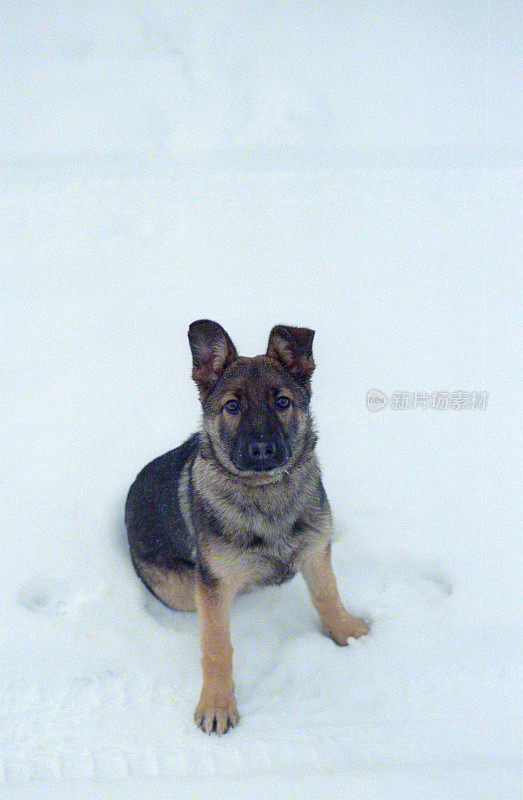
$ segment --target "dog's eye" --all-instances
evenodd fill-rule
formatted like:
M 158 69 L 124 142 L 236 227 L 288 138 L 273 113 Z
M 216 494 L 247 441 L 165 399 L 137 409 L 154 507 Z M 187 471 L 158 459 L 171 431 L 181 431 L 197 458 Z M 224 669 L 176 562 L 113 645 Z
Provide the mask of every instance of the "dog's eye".
M 240 410 L 240 405 L 238 401 L 239 400 L 231 399 L 225 403 L 224 408 L 228 413 L 233 414 L 238 414 Z
M 281 395 L 283 396 L 278 397 L 276 401 L 276 405 L 280 410 L 284 410 L 289 408 L 291 404 L 291 402 L 289 398 L 285 396 Z

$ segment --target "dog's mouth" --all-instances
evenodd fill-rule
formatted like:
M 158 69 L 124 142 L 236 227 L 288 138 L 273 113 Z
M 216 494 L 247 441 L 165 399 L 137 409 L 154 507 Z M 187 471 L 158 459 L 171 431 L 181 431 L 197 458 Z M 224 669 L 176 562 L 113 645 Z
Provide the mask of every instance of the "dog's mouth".
M 291 456 L 292 451 L 287 438 L 280 434 L 269 436 L 252 434 L 247 437 L 239 437 L 226 448 L 229 460 L 240 473 L 272 473 L 286 466 Z
M 252 473 L 268 473 L 270 474 L 284 470 L 290 459 L 291 455 L 290 449 L 286 448 L 286 452 L 279 457 L 271 456 L 264 458 L 246 458 L 238 457 L 233 455 L 229 456 L 231 462 L 238 471 L 245 474 Z
M 275 443 L 274 448 L 265 448 L 264 452 L 259 451 L 255 448 L 246 446 L 245 441 L 234 443 L 232 447 L 223 446 L 225 442 L 208 437 L 208 444 L 217 460 L 225 470 L 243 480 L 257 484 L 275 482 L 290 473 L 293 459 L 293 450 L 288 442 L 283 439 Z

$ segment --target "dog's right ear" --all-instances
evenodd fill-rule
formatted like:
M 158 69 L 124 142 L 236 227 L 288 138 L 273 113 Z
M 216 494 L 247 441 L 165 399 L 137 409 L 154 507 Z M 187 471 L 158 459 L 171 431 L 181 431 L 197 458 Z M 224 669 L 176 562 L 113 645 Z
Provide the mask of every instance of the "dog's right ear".
M 209 320 L 199 320 L 192 323 L 189 328 L 188 335 L 193 361 L 192 376 L 198 387 L 201 401 L 213 389 L 224 369 L 237 359 L 237 353 L 233 343 L 224 329 L 216 322 Z

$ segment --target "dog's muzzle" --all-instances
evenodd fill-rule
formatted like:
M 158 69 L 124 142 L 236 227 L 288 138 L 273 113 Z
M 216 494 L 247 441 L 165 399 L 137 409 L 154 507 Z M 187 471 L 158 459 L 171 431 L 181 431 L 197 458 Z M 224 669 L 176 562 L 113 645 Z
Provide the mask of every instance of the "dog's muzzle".
M 290 450 L 283 441 L 279 441 L 276 439 L 267 440 L 258 438 L 248 441 L 242 449 L 238 457 L 232 459 L 236 467 L 243 471 L 270 471 L 278 468 L 284 466 L 290 456 Z

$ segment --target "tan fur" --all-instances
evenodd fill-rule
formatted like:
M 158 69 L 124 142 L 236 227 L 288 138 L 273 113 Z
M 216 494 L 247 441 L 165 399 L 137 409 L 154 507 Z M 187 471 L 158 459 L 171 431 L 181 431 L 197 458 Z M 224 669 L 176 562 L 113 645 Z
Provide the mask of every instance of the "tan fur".
M 332 637 L 337 644 L 342 646 L 347 645 L 349 637 L 358 638 L 369 631 L 364 621 L 349 614 L 344 607 L 339 596 L 335 576 L 333 572 L 331 560 L 331 543 L 323 541 L 320 545 L 316 544 L 306 550 L 303 554 L 301 564 L 301 570 L 310 593 L 312 601 L 319 615 L 322 626 L 326 633 Z
M 212 536 L 208 536 L 200 554 L 210 566 L 214 577 L 210 583 L 200 579 L 196 581 L 196 600 L 200 624 L 201 663 L 203 683 L 200 697 L 194 716 L 196 723 L 207 733 L 216 732 L 220 734 L 225 732 L 240 720 L 233 693 L 232 662 L 233 651 L 230 639 L 230 610 L 233 599 L 239 592 L 257 583 L 259 577 L 254 565 L 249 562 L 249 551 L 238 550 Z
M 232 661 L 233 650 L 230 639 L 230 629 L 229 622 L 231 603 L 236 593 L 234 587 L 222 579 L 211 587 L 198 578 L 196 586 L 196 597 L 200 626 L 201 661 L 203 682 L 199 701 L 194 714 L 195 723 L 207 733 L 215 732 L 219 734 L 224 733 L 238 722 L 239 717 L 233 692 Z
M 137 571 L 140 576 L 158 598 L 168 606 L 175 610 L 196 611 L 195 586 L 195 569 L 186 568 L 175 571 L 159 567 L 141 560 L 135 556 L 133 560 Z
M 224 586 L 232 598 L 245 589 L 254 585 L 258 582 L 259 573 L 249 556 L 249 550 L 241 549 L 213 537 L 208 537 L 201 549 L 201 556 L 209 566 L 213 576 L 217 578 L 220 587 Z

